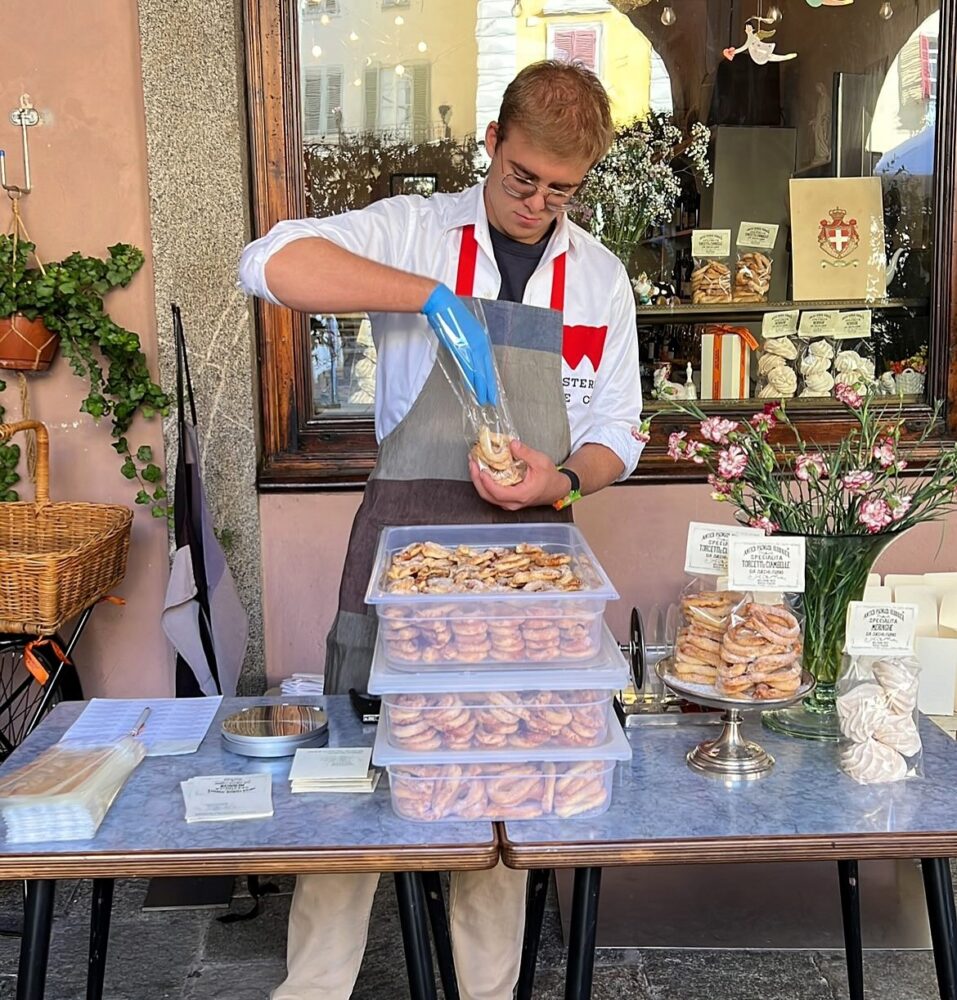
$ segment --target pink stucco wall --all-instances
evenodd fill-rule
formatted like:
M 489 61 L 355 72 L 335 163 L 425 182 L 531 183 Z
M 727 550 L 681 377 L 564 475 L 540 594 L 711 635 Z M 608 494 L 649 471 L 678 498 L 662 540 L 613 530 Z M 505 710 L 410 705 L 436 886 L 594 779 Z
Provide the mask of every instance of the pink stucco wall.
M 7 119 L 25 91 L 43 116 L 43 123 L 30 131 L 34 191 L 23 201 L 23 218 L 43 257 L 56 260 L 75 250 L 104 256 L 108 244 L 130 242 L 146 250 L 147 263 L 128 289 L 111 294 L 106 305 L 119 324 L 138 332 L 155 370 L 156 342 L 139 38 L 136 5 L 124 0 L 104 0 L 76 5 L 46 0 L 4 0 L 0 48 L 0 147 L 8 151 L 9 182 L 22 177 L 18 130 Z M 158 622 L 168 572 L 165 524 L 139 509 L 135 518 L 128 576 L 117 592 L 128 601 L 123 609 L 108 605 L 97 609 L 77 656 L 87 695 L 164 695 L 172 692 L 170 657 Z M 121 475 L 106 421 L 100 428 L 78 410 L 83 388 L 61 357 L 49 374 L 29 379 L 33 414 L 51 429 L 51 492 L 54 498 L 131 504 L 136 491 Z M 155 420 L 131 431 L 130 443 L 149 444 L 162 456 L 161 426 Z M 15 379 L 6 379 L 10 387 L 4 397 L 9 421 L 19 416 Z M 9 204 L 0 195 L 0 226 L 7 227 Z M 21 496 L 32 497 L 31 486 L 22 482 Z
M 339 579 L 352 518 L 359 503 L 359 493 L 335 494 L 263 495 L 260 503 L 263 543 L 267 676 L 272 683 L 296 671 L 322 671 L 324 639 L 335 612 Z M 646 614 L 655 604 L 666 605 L 673 600 L 686 579 L 682 573 L 688 521 L 729 521 L 729 509 L 712 502 L 705 487 L 676 485 L 649 487 L 621 486 L 586 499 L 576 506 L 576 520 L 623 597 L 609 608 L 608 621 L 617 638 L 625 640 L 630 608 L 636 603 Z M 875 569 L 880 572 L 916 572 L 957 569 L 957 519 L 919 527 L 886 551 Z

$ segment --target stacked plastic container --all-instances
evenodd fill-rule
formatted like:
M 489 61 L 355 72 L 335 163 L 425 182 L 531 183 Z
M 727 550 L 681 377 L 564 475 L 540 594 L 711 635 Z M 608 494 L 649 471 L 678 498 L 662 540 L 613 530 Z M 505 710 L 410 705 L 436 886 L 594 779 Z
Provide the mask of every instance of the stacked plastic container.
M 628 667 L 603 619 L 606 603 L 619 597 L 578 530 L 570 524 L 402 527 L 383 530 L 366 600 L 377 607 L 381 625 L 368 690 L 382 698 L 382 709 L 372 762 L 388 769 L 393 806 L 398 814 L 413 820 L 504 820 L 597 815 L 609 806 L 616 761 L 630 759 L 631 751 L 612 708 L 613 697 L 628 681 Z M 477 551 L 512 549 L 525 543 L 571 557 L 570 568 L 583 582 L 577 591 L 523 590 L 434 593 L 397 593 L 389 588 L 388 573 L 394 556 L 411 544 L 431 542 L 453 550 L 462 545 Z

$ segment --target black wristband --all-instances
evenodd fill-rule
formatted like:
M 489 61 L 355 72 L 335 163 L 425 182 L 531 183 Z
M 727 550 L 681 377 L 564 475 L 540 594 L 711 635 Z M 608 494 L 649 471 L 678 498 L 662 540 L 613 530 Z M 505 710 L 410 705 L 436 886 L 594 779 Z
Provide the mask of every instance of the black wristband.
M 581 480 L 577 473 L 569 468 L 560 465 L 557 470 L 569 478 L 571 486 L 569 493 L 580 493 L 581 489 Z

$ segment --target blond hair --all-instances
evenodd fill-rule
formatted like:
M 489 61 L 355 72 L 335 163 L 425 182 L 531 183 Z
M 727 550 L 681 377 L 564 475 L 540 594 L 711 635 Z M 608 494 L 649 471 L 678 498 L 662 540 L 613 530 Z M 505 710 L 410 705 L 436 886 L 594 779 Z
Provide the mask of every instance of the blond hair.
M 604 87 L 596 75 L 579 64 L 548 59 L 528 65 L 514 78 L 505 91 L 498 117 L 499 138 L 504 139 L 510 126 L 520 127 L 532 143 L 546 153 L 564 158 L 580 157 L 594 164 L 609 150 L 614 134 L 609 99 Z

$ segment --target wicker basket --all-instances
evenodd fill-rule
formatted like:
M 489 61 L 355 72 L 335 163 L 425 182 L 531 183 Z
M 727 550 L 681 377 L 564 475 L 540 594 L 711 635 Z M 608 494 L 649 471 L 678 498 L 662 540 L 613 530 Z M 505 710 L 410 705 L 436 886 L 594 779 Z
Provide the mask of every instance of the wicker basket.
M 108 594 L 125 576 L 133 511 L 123 506 L 77 502 L 52 503 L 49 498 L 49 440 L 46 425 L 35 421 L 0 425 L 0 441 L 5 441 L 18 431 L 35 430 L 38 440 L 36 501 L 0 503 L 0 632 L 48 635 L 57 631 L 63 624 Z

